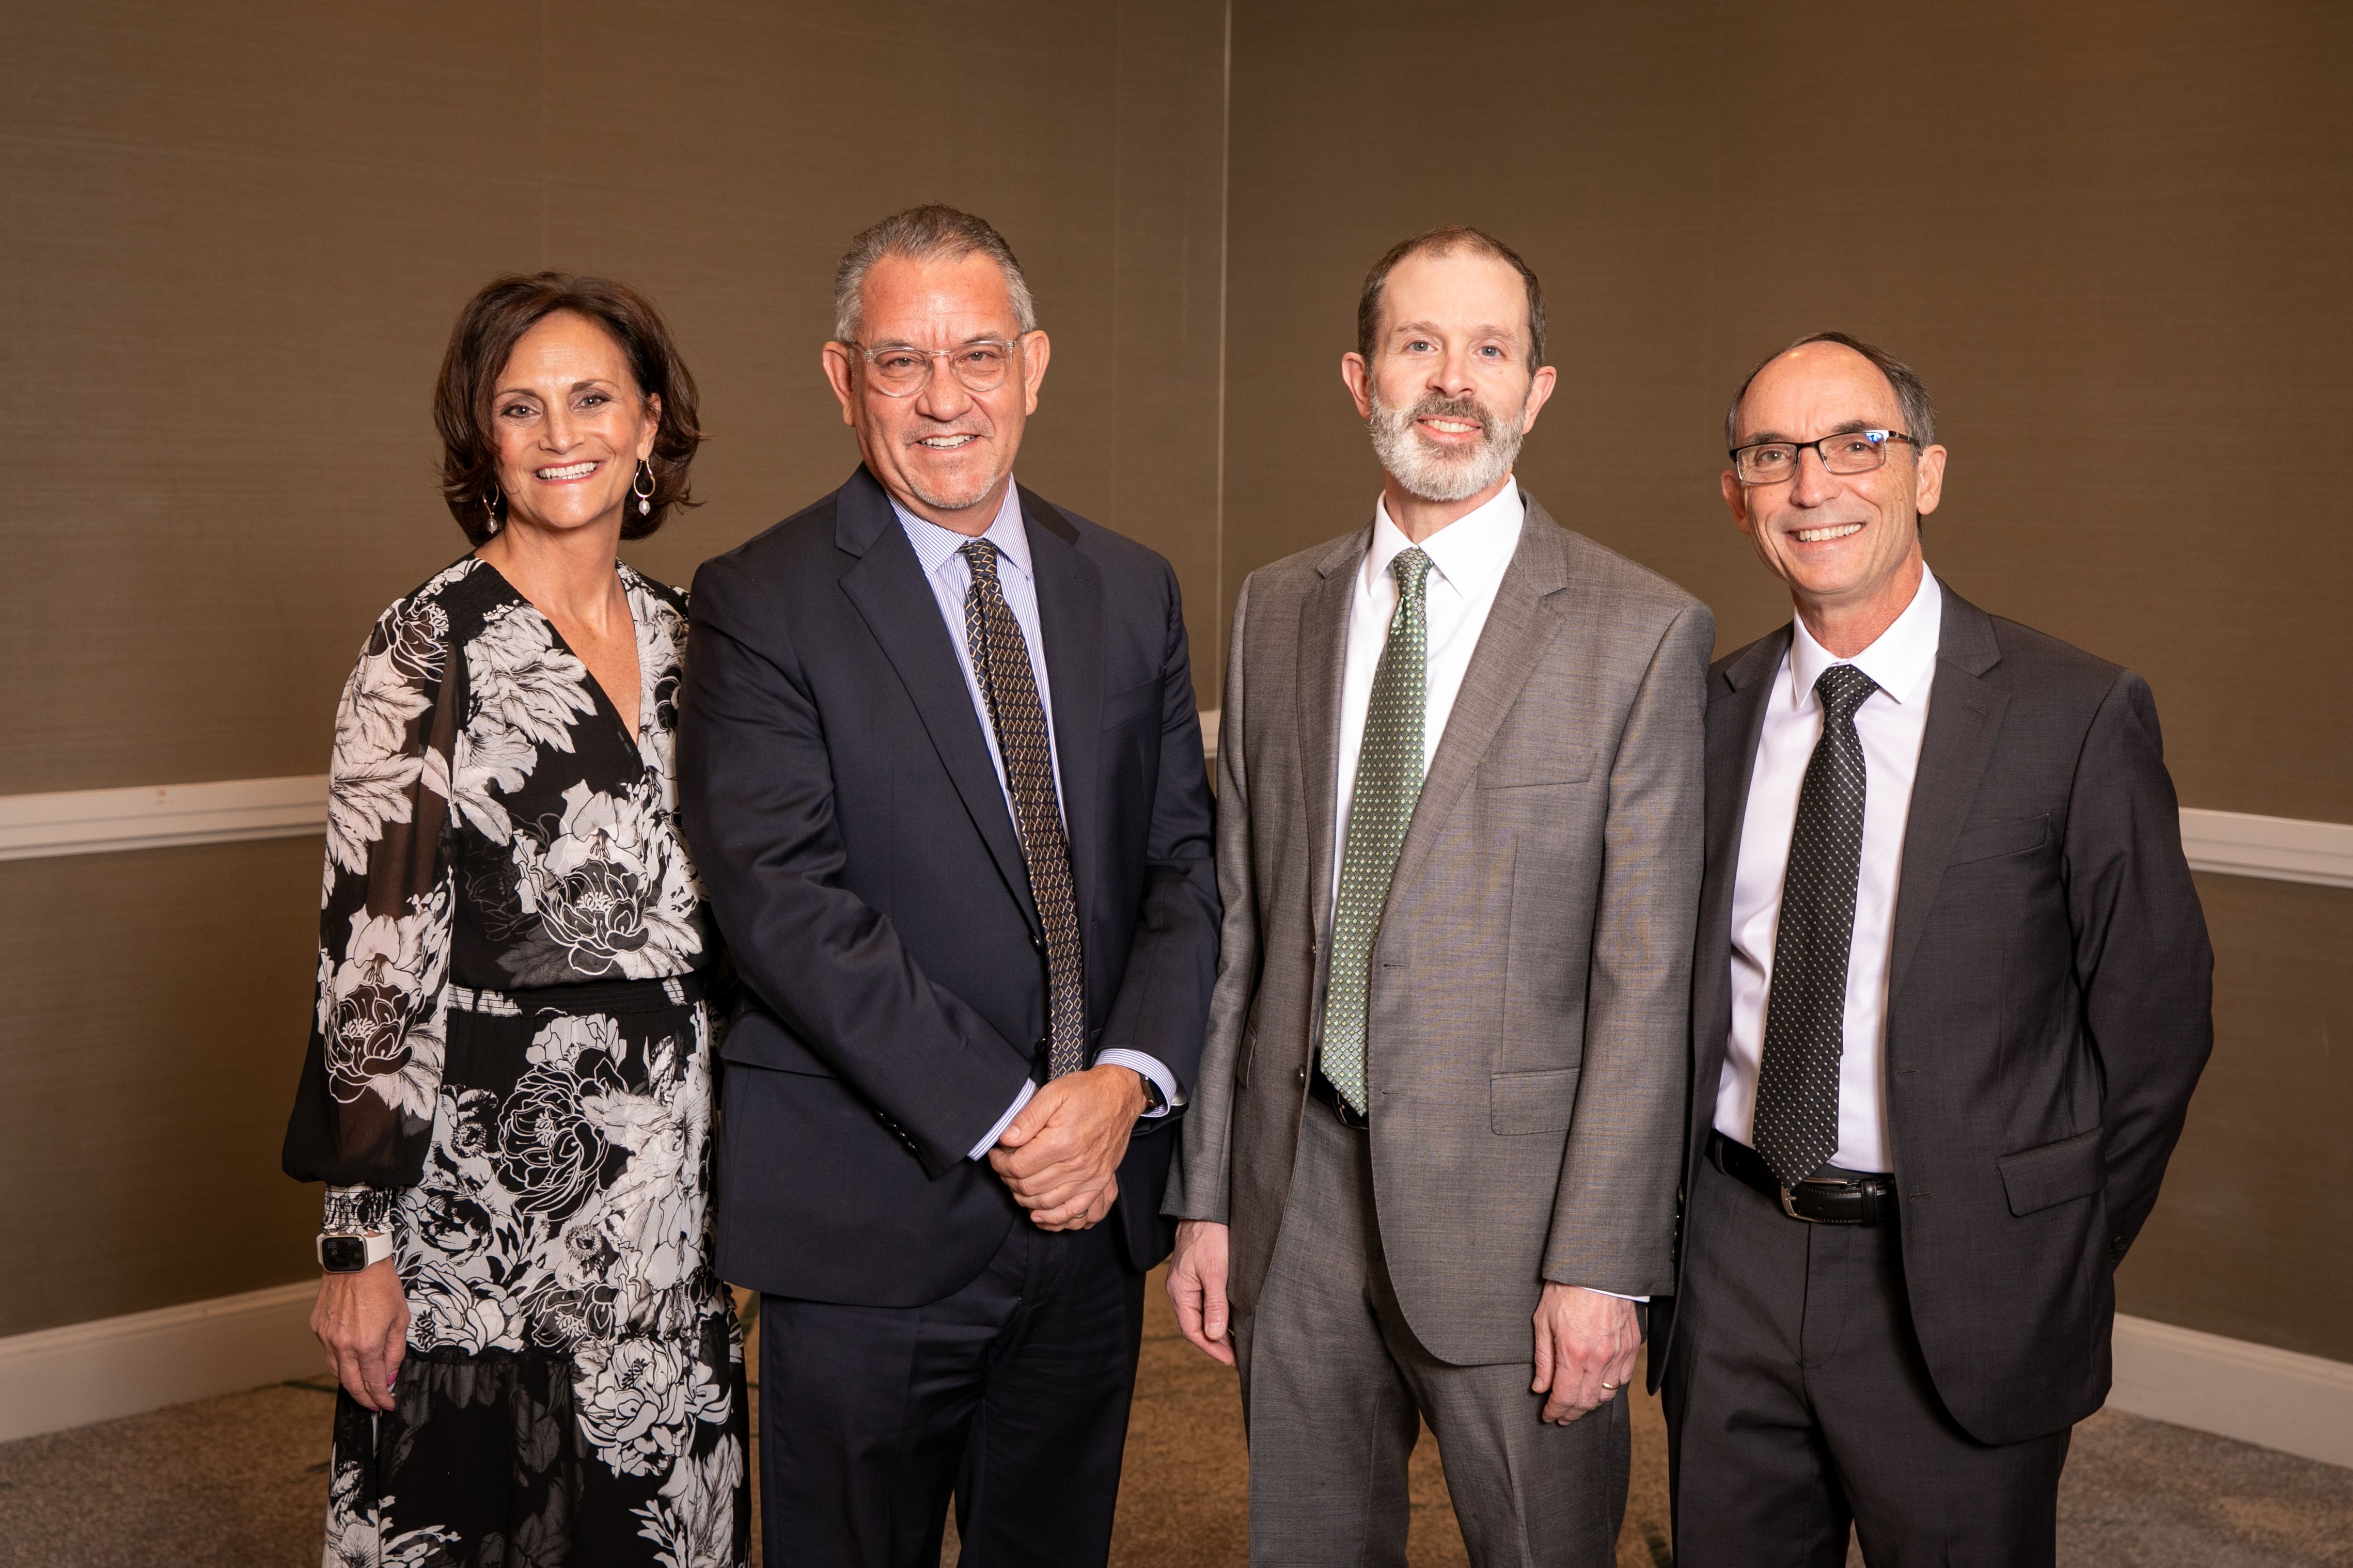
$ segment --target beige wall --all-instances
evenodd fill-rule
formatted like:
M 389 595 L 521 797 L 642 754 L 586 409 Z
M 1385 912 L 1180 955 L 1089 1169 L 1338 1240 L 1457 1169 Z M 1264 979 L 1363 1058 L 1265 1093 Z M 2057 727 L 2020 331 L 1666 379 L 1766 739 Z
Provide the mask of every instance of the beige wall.
M 993 3 L 839 6 L 36 4 L 0 0 L 14 85 L 0 100 L 0 180 L 8 213 L 0 266 L 0 546 L 14 595 L 0 634 L 10 709 L 0 794 L 316 773 L 324 768 L 333 699 L 375 614 L 466 548 L 437 495 L 428 397 L 443 342 L 463 299 L 497 271 L 550 266 L 613 274 L 645 289 L 666 312 L 701 384 L 709 442 L 695 475 L 707 504 L 628 554 L 668 580 L 838 486 L 857 458 L 818 370 L 835 260 L 858 227 L 912 202 L 944 199 L 990 216 L 1021 254 L 1058 352 L 1018 472 L 1041 492 L 1148 542 L 1176 563 L 1197 638 L 1217 646 L 1216 468 L 1225 24 L 1222 4 Z M 307 1016 L 318 847 L 279 843 L 0 866 L 0 1335 L 292 1279 L 306 1273 L 311 1198 L 274 1173 Z
M 1378 477 L 1336 375 L 1365 268 L 1393 240 L 1443 222 L 1476 222 L 1519 247 L 1546 282 L 1561 386 L 1526 447 L 1520 475 L 1560 520 L 1669 574 L 1715 605 L 1727 650 L 1787 618 L 1787 603 L 1729 525 L 1717 492 L 1725 400 L 1755 361 L 1807 330 L 1843 327 L 1912 359 L 1935 392 L 1952 466 L 1929 539 L 1931 564 L 1974 601 L 2140 669 L 2155 686 L 2185 805 L 2353 821 L 2353 742 L 2340 671 L 2353 658 L 2353 524 L 2343 498 L 2353 447 L 2345 395 L 2353 351 L 2353 10 L 2338 4 L 1984 3 L 1917 13 L 1873 5 L 1495 4 L 1433 21 L 1419 5 L 1265 0 L 1235 11 L 1225 589 L 1259 563 L 1363 524 Z M 2344 985 L 2353 892 L 2204 879 L 2219 952 L 2218 1051 L 2158 1215 L 2119 1282 L 2126 1310 L 2353 1360 L 2353 1224 L 2342 1205 L 2353 1075 Z
M 0 794 L 318 772 L 334 694 L 372 616 L 463 548 L 436 496 L 427 395 L 451 315 L 491 273 L 548 265 L 609 272 L 646 288 L 669 313 L 704 390 L 703 507 L 630 555 L 670 579 L 837 484 L 855 457 L 815 370 L 832 264 L 849 233 L 892 207 L 937 196 L 990 214 L 1025 258 L 1058 352 L 1021 477 L 1176 560 L 1210 701 L 1225 606 L 1249 568 L 1361 523 L 1377 476 L 1335 377 L 1364 267 L 1395 237 L 1440 221 L 1478 221 L 1518 244 L 1547 280 L 1564 386 L 1530 444 L 1522 476 L 1563 520 L 1664 571 L 1715 604 L 1730 647 L 1786 613 L 1715 499 L 1723 398 L 1756 358 L 1803 330 L 1840 324 L 1913 357 L 1936 393 L 1954 465 L 1930 559 L 1965 595 L 2142 669 L 2155 684 L 2188 805 L 2353 821 L 2353 748 L 2334 669 L 2348 652 L 2346 370 L 2353 359 L 2353 13 L 2334 3 L 1976 5 L 1924 23 L 1875 8 L 1501 3 L 1432 24 L 1424 6 L 1260 0 L 1235 8 L 1229 157 L 1223 5 L 1010 1 L 938 6 L 174 6 L 0 1 L 16 86 L 1 99 L 0 542 L 16 597 L 0 636 L 11 707 Z M 316 845 L 292 841 L 0 866 L 0 1335 L 259 1286 L 304 1275 L 311 1194 L 276 1175 L 277 1143 L 308 1008 Z M 2352 1360 L 2353 1231 L 2330 1195 L 2348 1185 L 2353 1027 L 2343 989 L 2353 893 L 2209 877 L 2221 1042 L 2162 1207 L 2121 1280 L 2127 1310 Z

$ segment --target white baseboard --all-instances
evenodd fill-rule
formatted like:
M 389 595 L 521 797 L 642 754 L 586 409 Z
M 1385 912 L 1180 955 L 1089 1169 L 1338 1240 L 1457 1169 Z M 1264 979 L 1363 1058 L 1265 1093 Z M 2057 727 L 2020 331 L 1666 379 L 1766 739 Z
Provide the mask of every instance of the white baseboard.
M 308 1329 L 309 1316 L 319 1288 L 313 1279 L 283 1286 L 0 1339 L 0 1441 L 6 1441 L 325 1372 L 324 1354 Z
M 326 774 L 0 796 L 0 860 L 5 860 L 297 837 L 323 832 L 327 813 Z
M 2339 1466 L 2353 1467 L 2353 1365 L 2121 1314 L 2116 1316 L 2114 1335 L 2115 1380 L 2107 1407 L 2215 1434 Z

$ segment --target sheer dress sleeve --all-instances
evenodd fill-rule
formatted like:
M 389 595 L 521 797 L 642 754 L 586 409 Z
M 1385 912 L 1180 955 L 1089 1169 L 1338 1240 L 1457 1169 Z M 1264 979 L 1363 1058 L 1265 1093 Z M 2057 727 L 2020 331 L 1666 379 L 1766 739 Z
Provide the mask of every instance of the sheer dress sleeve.
M 395 1194 L 418 1178 L 427 1152 L 443 1067 L 454 883 L 448 843 L 451 755 L 461 726 L 463 667 L 438 596 L 427 592 L 396 605 L 378 621 L 343 692 L 336 716 L 313 1020 L 282 1160 L 290 1176 L 329 1183 L 326 1220 L 329 1230 L 384 1228 Z

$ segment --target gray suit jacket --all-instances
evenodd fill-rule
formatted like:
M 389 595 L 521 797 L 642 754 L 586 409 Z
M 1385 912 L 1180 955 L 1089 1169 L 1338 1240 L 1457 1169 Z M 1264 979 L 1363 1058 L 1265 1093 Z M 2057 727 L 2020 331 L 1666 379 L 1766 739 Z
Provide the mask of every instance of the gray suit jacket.
M 1928 716 L 1903 846 L 1888 976 L 1884 1077 L 1907 1300 L 1929 1376 L 1957 1422 L 1980 1442 L 2009 1443 L 2061 1430 L 2099 1408 L 2109 1387 L 2114 1269 L 2148 1215 L 2211 1042 L 2211 952 L 2148 688 L 2139 676 L 1968 603 L 1947 584 Z M 1729 921 L 1746 797 L 1767 698 L 1791 637 L 1787 626 L 1715 664 L 1706 707 L 1708 857 L 1697 943 L 1688 1171 L 1695 1174 L 1712 1125 L 1730 1023 Z M 1673 1349 L 1672 1302 L 1654 1325 L 1653 1387 Z
M 1534 500 L 1428 774 L 1402 849 L 1373 957 L 1368 1004 L 1368 1081 L 1375 1188 L 1388 1266 L 1414 1334 L 1431 1353 L 1460 1365 L 1524 1361 L 1532 1354 L 1531 1313 L 1546 1279 L 1640 1295 L 1668 1290 L 1684 1076 L 1691 931 L 1702 871 L 1703 688 L 1715 627 L 1709 609 L 1663 579 L 1558 526 Z M 1208 1040 L 1165 1213 L 1231 1225 L 1230 1299 L 1244 1312 L 1257 1300 L 1285 1208 L 1302 1114 L 1329 1114 L 1306 1100 L 1330 895 L 1343 663 L 1353 580 L 1370 542 L 1370 527 L 1252 573 L 1237 603 L 1219 746 L 1218 859 L 1225 920 Z

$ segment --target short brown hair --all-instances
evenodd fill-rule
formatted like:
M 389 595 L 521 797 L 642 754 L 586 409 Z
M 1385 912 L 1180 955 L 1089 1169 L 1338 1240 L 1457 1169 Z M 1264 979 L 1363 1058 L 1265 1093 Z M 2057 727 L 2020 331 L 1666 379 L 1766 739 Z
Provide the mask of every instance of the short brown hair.
M 650 301 L 628 286 L 605 279 L 551 271 L 500 277 L 477 293 L 459 314 L 445 353 L 435 394 L 435 421 L 444 446 L 441 476 L 445 502 L 470 540 L 478 546 L 489 540 L 506 513 L 502 501 L 493 518 L 490 498 L 496 493 L 496 444 L 491 433 L 491 403 L 498 379 L 519 340 L 536 323 L 556 311 L 570 310 L 603 326 L 620 343 L 640 394 L 659 398 L 660 409 L 649 463 L 654 489 L 647 513 L 625 504 L 622 539 L 643 539 L 660 528 L 672 506 L 694 506 L 687 480 L 693 454 L 705 437 L 698 426 L 696 385 L 663 321 Z
M 1388 275 L 1402 261 L 1417 254 L 1444 255 L 1463 248 L 1501 259 L 1514 268 L 1524 280 L 1526 297 L 1531 373 L 1546 363 L 1546 311 L 1540 283 L 1532 269 L 1510 247 L 1482 230 L 1466 225 L 1438 227 L 1398 243 L 1377 262 L 1365 280 L 1357 314 L 1357 352 L 1370 363 L 1379 334 L 1379 319 Z
M 1896 398 L 1915 453 L 1935 442 L 1934 405 L 1923 381 L 1912 367 L 1877 346 L 1841 331 L 1822 331 L 1802 336 L 1757 363 L 1735 391 L 1725 419 L 1727 452 L 1739 445 L 1738 421 L 1743 401 L 1757 374 L 1780 356 L 1810 343 L 1829 342 L 1847 347 L 1870 362 L 1884 376 Z

